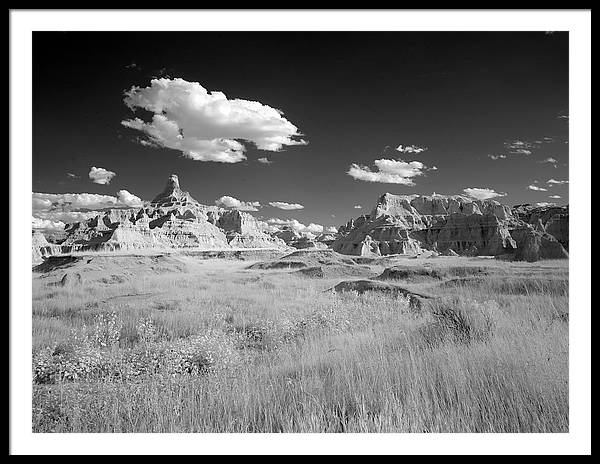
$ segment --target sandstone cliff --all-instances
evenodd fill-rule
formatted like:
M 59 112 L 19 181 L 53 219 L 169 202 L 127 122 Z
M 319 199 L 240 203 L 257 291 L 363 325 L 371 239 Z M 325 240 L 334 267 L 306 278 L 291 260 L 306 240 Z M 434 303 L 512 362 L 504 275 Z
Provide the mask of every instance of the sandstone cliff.
M 43 234 L 39 232 L 32 232 L 32 265 L 36 265 L 41 263 L 45 258 L 54 254 L 60 253 L 60 248 L 58 245 L 52 244 L 48 242 Z
M 42 234 L 35 234 L 32 246 L 32 259 L 39 261 L 43 258 L 54 254 L 84 251 L 106 251 L 131 250 L 152 248 L 165 249 L 191 248 L 209 250 L 240 248 L 268 248 L 283 249 L 287 247 L 283 241 L 260 230 L 257 220 L 248 213 L 211 206 L 202 205 L 180 188 L 178 176 L 170 175 L 164 190 L 151 201 L 140 208 L 113 208 L 100 211 L 98 215 L 85 221 L 68 224 L 65 228 L 66 239 L 57 245 L 52 245 L 47 242 Z
M 569 246 L 569 206 L 548 206 L 536 207 L 529 204 L 515 206 L 513 212 L 517 217 L 525 222 L 534 226 L 538 231 L 550 234 L 558 240 L 564 248 L 568 250 Z
M 426 250 L 436 251 L 445 254 L 509 256 L 522 260 L 568 258 L 568 208 L 549 209 L 535 208 L 511 208 L 493 200 L 476 200 L 461 196 L 443 196 L 395 195 L 387 193 L 379 198 L 371 213 L 351 220 L 339 229 L 338 237 L 331 246 L 334 250 L 345 254 L 366 256 L 373 255 L 406 254 L 419 254 Z

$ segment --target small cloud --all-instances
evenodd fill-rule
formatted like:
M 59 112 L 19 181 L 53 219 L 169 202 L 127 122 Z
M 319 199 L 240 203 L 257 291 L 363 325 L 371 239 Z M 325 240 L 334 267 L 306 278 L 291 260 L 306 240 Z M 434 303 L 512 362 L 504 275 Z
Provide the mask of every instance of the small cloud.
M 257 159 L 258 162 L 264 164 L 272 164 L 273 162 L 267 158 L 266 157 L 262 157 Z
M 259 202 L 256 201 L 252 202 L 247 202 L 241 201 L 233 197 L 225 195 L 215 200 L 215 204 L 220 207 L 224 208 L 237 210 L 242 211 L 258 211 L 258 208 L 261 206 Z
M 138 143 L 143 146 L 151 148 L 160 148 L 160 146 L 150 140 L 138 137 L 137 137 L 133 140 L 137 143 Z
M 556 206 L 556 203 L 548 202 L 540 202 L 536 203 L 536 206 L 541 207 L 545 207 Z
M 507 157 L 507 156 L 503 154 L 497 155 L 491 154 L 486 155 L 491 159 L 494 160 L 502 159 L 506 159 Z
M 67 175 L 70 179 L 79 179 L 82 177 L 78 175 L 73 173 L 68 172 Z
M 560 113 L 562 114 L 557 115 L 557 119 L 565 120 L 568 121 L 569 119 L 569 115 L 565 114 Z
M 414 185 L 413 177 L 422 175 L 427 168 L 424 164 L 418 161 L 405 162 L 401 160 L 385 159 L 378 159 L 374 161 L 377 171 L 372 171 L 369 167 L 356 164 L 352 164 L 347 174 L 357 180 L 368 182 L 399 184 L 410 186 Z
M 337 228 L 333 226 L 329 226 L 331 227 L 327 227 L 325 230 L 326 233 L 334 233 L 334 234 L 338 232 Z
M 532 184 L 527 187 L 527 189 L 534 191 L 546 191 L 548 190 L 542 187 L 539 187 L 535 185 Z
M 117 192 L 117 199 L 118 203 L 133 207 L 140 207 L 143 205 L 143 201 L 137 196 L 132 194 L 128 191 L 123 189 Z
M 539 144 L 525 141 L 517 140 L 514 140 L 503 143 L 505 147 L 510 154 L 525 155 L 531 155 L 534 148 L 539 148 Z
M 395 149 L 398 151 L 402 153 L 418 154 L 427 150 L 429 149 L 426 147 L 421 147 L 414 145 L 407 145 L 405 146 L 401 144 Z
M 61 221 L 54 221 L 50 219 L 44 219 L 32 216 L 32 229 L 39 229 L 50 230 L 55 231 L 64 230 L 65 226 L 65 223 Z
M 277 201 L 279 202 L 269 202 L 270 206 L 284 210 L 293 210 L 304 209 L 304 206 L 300 204 L 295 203 L 291 203 L 281 202 Z
M 141 66 L 140 66 L 134 62 L 132 62 L 124 67 L 127 69 L 136 69 L 140 70 L 142 69 Z
M 324 228 L 321 224 L 310 223 L 309 225 L 305 225 L 297 220 L 295 219 L 284 220 L 277 218 L 272 218 L 265 221 L 270 225 L 275 226 L 279 226 L 279 228 L 286 227 L 290 228 L 302 234 L 319 234 L 324 232 Z
M 42 211 L 51 209 L 53 205 L 53 201 L 51 199 L 39 197 L 39 195 L 45 195 L 43 194 L 39 194 L 33 193 L 32 198 L 32 211 Z
M 546 164 L 551 164 L 556 165 L 558 162 L 559 161 L 552 157 L 549 157 L 543 160 L 539 161 L 539 163 Z
M 560 199 L 563 198 L 559 195 L 550 195 L 549 198 L 556 199 Z
M 92 167 L 89 173 L 89 177 L 92 181 L 94 183 L 98 184 L 105 185 L 109 184 L 112 179 L 116 176 L 116 173 L 102 168 Z
M 567 180 L 556 180 L 552 178 L 547 181 L 547 184 L 554 185 L 562 185 L 567 184 L 570 182 Z
M 463 189 L 464 193 L 473 198 L 480 200 L 485 200 L 494 198 L 498 197 L 502 197 L 508 195 L 505 193 L 501 193 L 497 192 L 493 189 L 487 188 L 474 188 L 470 187 L 472 188 L 467 188 Z
M 354 205 L 353 208 L 356 209 L 362 209 L 362 206 L 360 205 Z

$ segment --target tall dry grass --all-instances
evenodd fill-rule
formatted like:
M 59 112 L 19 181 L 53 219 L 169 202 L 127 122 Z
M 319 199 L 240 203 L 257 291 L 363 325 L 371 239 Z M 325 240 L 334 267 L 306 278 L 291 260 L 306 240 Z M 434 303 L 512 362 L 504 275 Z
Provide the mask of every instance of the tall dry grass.
M 81 347 L 74 340 L 108 314 L 114 314 L 119 325 L 119 336 L 113 347 L 90 347 L 108 361 L 110 375 L 83 375 L 74 380 L 59 378 L 34 385 L 33 430 L 39 432 L 568 432 L 568 279 L 565 273 L 537 269 L 519 279 L 496 275 L 427 288 L 442 297 L 418 313 L 410 310 L 406 300 L 383 295 L 326 292 L 337 280 L 299 278 L 284 272 L 256 273 L 234 266 L 215 272 L 146 276 L 118 284 L 102 285 L 91 282 L 75 289 L 49 287 L 40 279 L 34 280 L 33 334 L 35 354 L 63 346 L 75 360 Z M 169 368 L 168 357 L 202 333 L 212 341 L 211 349 L 222 347 L 227 356 L 216 355 L 209 369 L 187 373 Z M 130 353 L 161 353 L 154 372 L 130 377 L 123 375 L 125 362 Z M 148 342 L 139 321 L 152 321 L 152 342 Z M 204 348 L 189 359 L 200 359 L 207 352 Z

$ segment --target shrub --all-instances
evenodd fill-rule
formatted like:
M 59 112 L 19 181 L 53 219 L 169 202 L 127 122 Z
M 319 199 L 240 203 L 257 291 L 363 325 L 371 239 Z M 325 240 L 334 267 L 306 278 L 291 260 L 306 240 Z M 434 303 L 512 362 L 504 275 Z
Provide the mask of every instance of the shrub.
M 235 348 L 239 340 L 235 335 L 208 330 L 204 333 L 175 341 L 164 347 L 164 357 L 161 367 L 167 374 L 198 374 L 230 368 L 234 368 L 242 364 L 244 356 Z
M 429 342 L 438 342 L 450 338 L 453 342 L 468 343 L 475 341 L 484 341 L 490 338 L 494 329 L 494 313 L 500 309 L 495 301 L 486 301 L 482 303 L 473 300 L 456 297 L 431 301 L 430 311 L 433 318 L 433 322 L 424 326 L 421 331 L 421 335 Z
M 90 327 L 84 325 L 82 332 L 83 339 L 81 340 L 83 344 L 94 347 L 105 348 L 118 346 L 123 325 L 122 321 L 118 319 L 116 313 L 112 312 L 110 313 L 101 313 L 94 316 L 94 324 Z

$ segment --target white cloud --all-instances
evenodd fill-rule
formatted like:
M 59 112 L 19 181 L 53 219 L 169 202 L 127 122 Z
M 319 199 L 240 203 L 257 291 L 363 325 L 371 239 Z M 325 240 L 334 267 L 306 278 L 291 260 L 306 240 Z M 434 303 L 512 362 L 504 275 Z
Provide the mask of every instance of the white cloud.
M 277 232 L 281 229 L 280 228 L 274 225 L 272 225 L 265 221 L 259 220 L 257 220 L 258 225 L 260 229 L 261 230 L 267 232 Z
M 369 167 L 356 164 L 352 164 L 347 174 L 355 179 L 370 182 L 401 184 L 411 186 L 415 184 L 411 178 L 422 175 L 426 167 L 423 163 L 416 161 L 406 162 L 401 160 L 383 159 L 378 159 L 373 162 L 379 171 L 373 172 Z
M 271 218 L 266 221 L 268 225 L 277 226 L 285 226 L 289 227 L 298 232 L 302 234 L 318 234 L 323 233 L 324 229 L 322 225 L 311 223 L 309 225 L 305 225 L 297 220 L 293 219 L 285 220 L 277 218 Z
M 402 146 L 404 145 L 400 145 L 395 149 L 398 151 L 402 153 L 408 153 L 417 154 L 427 150 L 429 148 L 425 147 L 421 147 L 414 145 L 410 145 Z
M 261 207 L 260 203 L 256 201 L 252 202 L 247 202 L 241 201 L 233 197 L 229 196 L 223 196 L 214 201 L 216 205 L 223 208 L 233 209 L 241 211 L 258 211 L 258 207 Z
M 313 223 L 311 223 L 307 226 L 306 227 L 305 232 L 308 232 L 316 234 L 323 233 L 324 229 L 325 228 L 321 225 Z
M 487 156 L 493 160 L 503 159 L 507 158 L 507 156 L 503 154 L 497 155 L 490 154 Z
M 352 208 L 357 209 L 362 209 L 362 206 L 360 205 L 354 205 L 354 207 Z
M 556 206 L 556 203 L 546 202 L 540 202 L 536 203 L 536 206 L 541 207 L 542 207 Z
M 545 159 L 540 161 L 539 162 L 543 164 L 549 164 L 556 165 L 558 162 L 559 161 L 552 157 L 549 157 Z
M 272 164 L 273 162 L 267 158 L 266 157 L 262 157 L 257 159 L 258 162 L 264 164 Z
M 559 195 L 550 195 L 549 198 L 556 199 L 558 199 L 563 198 Z
M 35 210 L 45 210 L 58 207 L 63 208 L 67 207 L 75 209 L 78 208 L 89 208 L 89 209 L 110 207 L 116 205 L 118 201 L 115 196 L 85 193 L 47 194 L 49 193 L 32 193 L 32 208 Z
M 181 151 L 185 156 L 198 161 L 210 161 L 228 163 L 237 163 L 247 158 L 244 154 L 245 148 L 238 140 L 252 142 L 259 149 L 269 151 L 278 151 L 286 146 L 307 144 L 304 140 L 297 139 L 300 135 L 298 128 L 284 117 L 281 111 L 256 101 L 237 99 L 228 99 L 224 93 L 217 91 L 209 92 L 197 82 L 189 82 L 179 78 L 175 79 L 152 79 L 150 86 L 145 88 L 133 87 L 125 93 L 124 103 L 131 109 L 141 108 L 154 113 L 150 122 L 138 118 L 121 121 L 124 126 L 144 132 L 152 143 L 168 148 Z
M 117 201 L 118 203 L 133 207 L 140 207 L 143 205 L 143 201 L 137 196 L 132 194 L 126 190 L 119 190 L 117 193 Z
M 269 202 L 270 206 L 284 210 L 294 210 L 303 209 L 304 207 L 303 205 L 295 203 L 291 203 L 281 202 L 277 201 L 279 202 Z
M 116 176 L 116 173 L 102 168 L 92 167 L 89 173 L 89 178 L 95 183 L 105 185 L 109 184 L 112 179 Z
M 547 184 L 556 185 L 560 185 L 567 184 L 570 182 L 567 180 L 556 180 L 552 178 L 547 181 Z
M 336 227 L 332 226 L 328 227 L 325 230 L 326 233 L 337 233 L 338 231 Z
M 54 221 L 46 219 L 43 219 L 32 216 L 32 228 L 35 229 L 59 230 L 64 230 L 65 226 L 65 223 L 58 221 Z
M 67 175 L 69 178 L 74 179 L 79 179 L 82 177 L 78 175 L 70 172 L 68 172 Z
M 125 190 L 120 190 L 117 197 L 109 195 L 94 194 L 88 193 L 70 193 L 60 194 L 40 193 L 32 192 L 32 207 L 33 211 L 45 211 L 49 210 L 62 211 L 67 211 L 79 209 L 100 209 L 112 207 L 134 206 L 138 206 L 139 198 Z
M 535 191 L 546 191 L 548 190 L 542 187 L 539 187 L 535 185 L 532 184 L 527 187 L 527 189 Z
M 96 216 L 102 212 L 93 210 L 91 211 L 80 212 L 68 211 L 37 211 L 33 212 L 33 216 L 39 219 L 52 221 L 56 222 L 60 221 L 66 224 L 85 221 Z
M 500 197 L 506 196 L 506 193 L 501 193 L 497 192 L 493 189 L 485 188 L 474 188 L 466 188 L 462 190 L 470 197 L 480 200 L 485 200 Z
M 510 154 L 528 155 L 532 154 L 532 149 L 539 148 L 538 144 L 525 141 L 517 140 L 513 140 L 504 143 L 505 148 L 507 149 Z
M 37 196 L 38 194 L 34 193 L 32 196 L 32 210 L 34 211 L 38 211 L 47 210 L 51 208 L 53 203 L 50 199 L 42 198 Z

